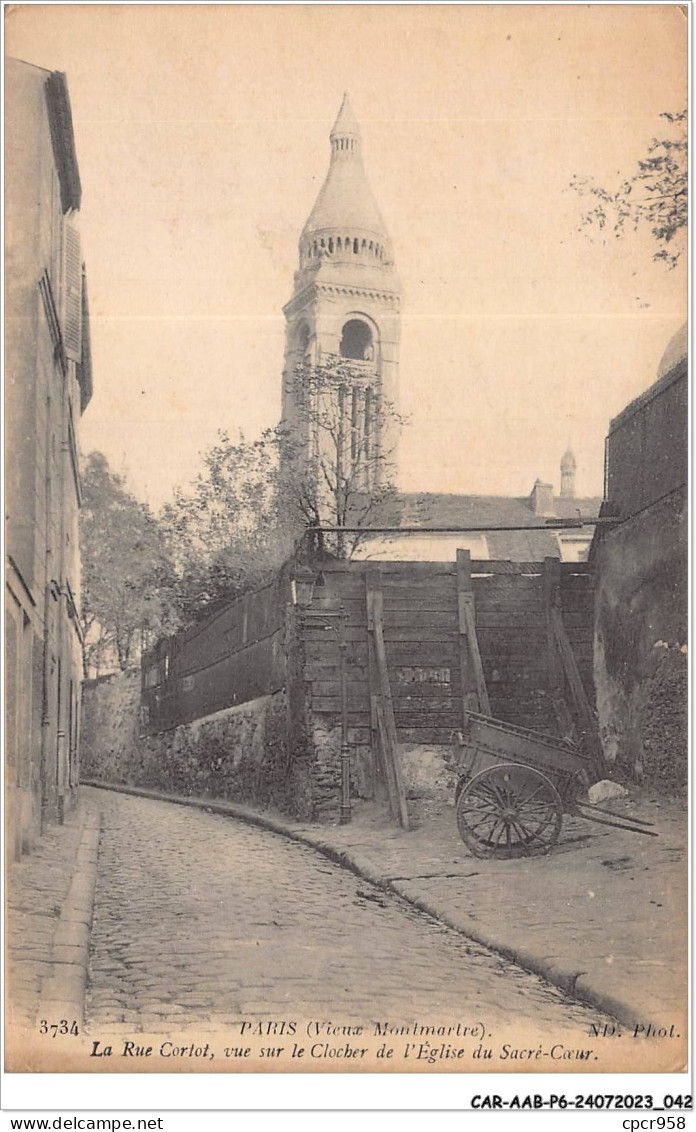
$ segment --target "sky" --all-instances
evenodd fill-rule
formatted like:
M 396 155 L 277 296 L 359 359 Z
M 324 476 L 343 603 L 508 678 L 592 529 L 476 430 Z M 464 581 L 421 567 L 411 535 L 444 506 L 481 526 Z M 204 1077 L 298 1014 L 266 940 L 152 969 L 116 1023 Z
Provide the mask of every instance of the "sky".
M 537 477 L 559 486 L 559 458 L 571 442 L 578 462 L 577 493 L 602 495 L 604 437 L 611 417 L 653 381 L 663 349 L 686 317 L 686 265 L 670 272 L 652 260 L 652 238 L 638 231 L 619 241 L 578 231 L 584 202 L 567 187 L 576 174 L 616 188 L 664 128 L 659 114 L 686 106 L 687 22 L 678 5 L 59 5 L 17 4 L 6 10 L 6 53 L 67 75 L 83 193 L 80 222 L 89 288 L 95 393 L 81 424 L 82 451 L 101 450 L 137 496 L 156 508 L 194 477 L 219 428 L 251 437 L 279 420 L 284 330 L 282 306 L 291 297 L 299 235 L 329 166 L 329 133 L 345 90 L 360 121 L 367 172 L 390 232 L 403 293 L 399 407 L 410 419 L 400 445 L 399 482 L 403 490 L 526 495 Z

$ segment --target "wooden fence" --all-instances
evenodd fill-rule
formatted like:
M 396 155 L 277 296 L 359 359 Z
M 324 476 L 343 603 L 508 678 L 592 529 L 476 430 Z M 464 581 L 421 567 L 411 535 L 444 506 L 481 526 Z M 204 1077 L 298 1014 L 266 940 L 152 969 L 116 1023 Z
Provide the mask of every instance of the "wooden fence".
M 592 662 L 593 620 L 593 577 L 585 563 L 473 561 L 461 550 L 455 563 L 324 563 L 318 570 L 310 609 L 293 608 L 287 571 L 266 588 L 237 600 L 195 627 L 160 642 L 143 660 L 143 731 L 163 731 L 279 690 L 286 684 L 286 616 L 294 616 L 303 658 L 302 699 L 315 718 L 328 724 L 341 715 L 341 640 L 345 641 L 348 736 L 351 744 L 378 749 L 378 697 L 385 713 L 382 723 L 394 740 L 417 743 L 450 743 L 462 724 L 465 709 L 480 710 L 512 723 L 555 734 L 574 734 L 596 748 Z
M 301 622 L 312 710 L 317 715 L 339 713 L 341 705 L 338 635 L 322 623 L 321 612 L 344 611 L 345 623 L 349 727 L 353 743 L 369 742 L 375 726 L 370 696 L 376 685 L 374 662 L 369 655 L 368 592 L 379 594 L 381 625 L 395 724 L 400 741 L 447 744 L 462 725 L 464 708 L 483 710 L 510 722 L 556 734 L 589 727 L 586 708 L 594 703 L 592 668 L 593 612 L 593 581 L 590 567 L 585 563 L 470 561 L 467 552 L 460 552 L 457 563 L 332 563 L 323 567 L 311 609 Z
M 285 685 L 284 637 L 285 611 L 289 597 L 288 577 L 282 573 L 272 584 L 232 602 L 217 613 L 178 635 L 165 638 L 142 658 L 142 729 L 144 733 L 163 731 L 276 691 Z

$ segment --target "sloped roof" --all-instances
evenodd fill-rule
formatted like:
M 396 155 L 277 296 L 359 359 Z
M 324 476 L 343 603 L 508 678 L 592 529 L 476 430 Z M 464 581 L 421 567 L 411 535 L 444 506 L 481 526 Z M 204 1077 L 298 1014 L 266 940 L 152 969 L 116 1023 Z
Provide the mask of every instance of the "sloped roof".
M 64 212 L 79 210 L 81 203 L 81 185 L 77 160 L 71 108 L 65 73 L 55 71 L 49 74 L 45 87 L 51 136 L 60 188 L 62 208 Z
M 344 137 L 354 143 L 343 150 L 332 144 L 331 162 L 326 178 L 303 230 L 303 235 L 308 236 L 320 231 L 334 230 L 352 235 L 355 230 L 388 239 L 386 226 L 367 178 L 363 163 L 359 128 L 346 94 L 330 136 L 333 143 Z
M 398 496 L 392 506 L 389 521 L 398 526 L 447 527 L 490 527 L 494 526 L 531 527 L 544 524 L 546 516 L 535 515 L 529 497 L 484 496 L 429 493 L 411 493 Z M 555 528 L 549 530 L 487 531 L 485 535 L 491 558 L 521 561 L 537 561 L 558 555 L 558 545 Z M 570 498 L 555 496 L 553 500 L 553 518 L 598 517 L 601 499 L 592 497 Z M 580 528 L 585 533 L 591 536 L 591 528 Z
M 360 139 L 360 132 L 359 125 L 351 104 L 348 94 L 344 93 L 343 100 L 333 127 L 330 134 L 331 139 L 349 136 Z

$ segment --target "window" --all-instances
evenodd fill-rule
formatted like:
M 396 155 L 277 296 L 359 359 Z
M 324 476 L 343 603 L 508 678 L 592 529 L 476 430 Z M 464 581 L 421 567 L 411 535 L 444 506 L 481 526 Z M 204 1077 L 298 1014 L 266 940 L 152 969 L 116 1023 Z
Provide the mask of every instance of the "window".
M 364 322 L 359 319 L 350 319 L 343 327 L 340 345 L 340 355 L 345 358 L 363 361 L 373 359 L 373 339 L 370 327 Z
M 63 337 L 66 355 L 78 364 L 82 361 L 82 270 L 80 238 L 76 228 L 66 221 L 65 228 L 64 276 L 64 304 Z
M 297 348 L 300 353 L 304 355 L 307 350 L 309 344 L 310 334 L 309 326 L 306 322 L 302 322 L 298 328 L 296 342 L 297 340 Z

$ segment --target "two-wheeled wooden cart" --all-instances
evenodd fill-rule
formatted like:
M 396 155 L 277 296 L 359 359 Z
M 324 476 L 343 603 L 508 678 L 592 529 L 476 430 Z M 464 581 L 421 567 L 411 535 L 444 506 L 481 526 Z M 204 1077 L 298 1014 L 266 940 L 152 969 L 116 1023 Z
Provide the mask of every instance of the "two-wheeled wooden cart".
M 582 798 L 592 780 L 593 760 L 571 743 L 474 712 L 467 712 L 460 740 L 461 747 L 456 798 L 456 811 L 459 833 L 472 853 L 480 857 L 509 858 L 549 853 L 559 839 L 564 813 L 573 814 L 588 820 L 651 836 L 658 836 L 644 827 L 650 823 L 604 810 L 587 812 Z

